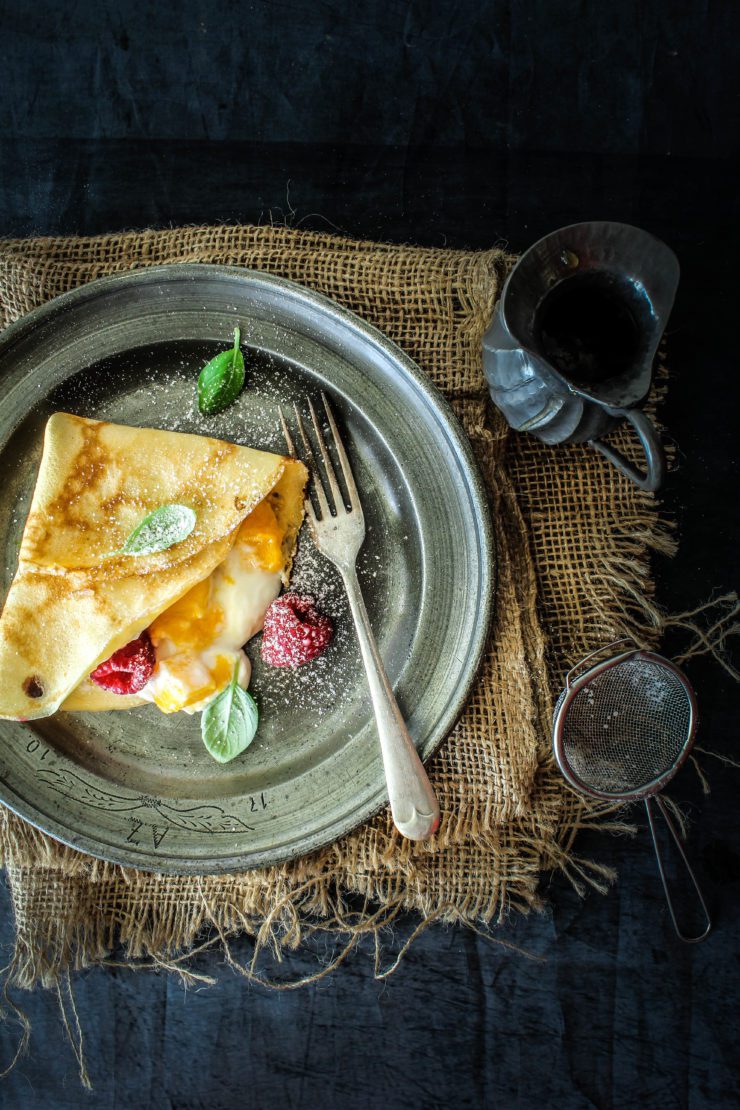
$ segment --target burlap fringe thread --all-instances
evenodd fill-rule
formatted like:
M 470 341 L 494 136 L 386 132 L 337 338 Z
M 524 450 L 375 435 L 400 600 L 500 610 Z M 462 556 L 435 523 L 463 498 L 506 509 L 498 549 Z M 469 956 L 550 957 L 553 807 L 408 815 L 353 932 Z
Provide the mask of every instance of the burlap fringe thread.
M 496 250 L 477 255 L 357 242 L 281 228 L 180 228 L 85 239 L 11 241 L 0 245 L 0 325 L 52 297 L 103 274 L 166 262 L 223 262 L 267 270 L 302 282 L 358 311 L 407 350 L 447 395 L 471 438 L 488 481 L 499 548 L 497 617 L 483 682 L 507 686 L 503 705 L 479 699 L 472 718 L 456 731 L 431 764 L 443 802 L 443 827 L 433 845 L 411 845 L 400 838 L 386 815 L 320 853 L 259 874 L 179 879 L 175 891 L 165 878 L 97 862 L 55 842 L 5 811 L 0 822 L 0 853 L 6 866 L 16 915 L 17 943 L 3 980 L 6 1011 L 22 1028 L 16 1060 L 28 1044 L 29 1024 L 7 991 L 41 984 L 54 989 L 85 1087 L 90 1085 L 69 974 L 93 964 L 167 970 L 188 986 L 213 982 L 192 965 L 197 953 L 218 944 L 232 970 L 252 981 L 287 991 L 319 980 L 341 964 L 365 937 L 373 938 L 375 977 L 391 975 L 418 934 L 433 922 L 462 923 L 506 948 L 512 945 L 486 928 L 542 905 L 537 881 L 543 871 L 561 871 L 581 894 L 589 887 L 604 891 L 615 878 L 611 869 L 576 855 L 573 842 L 584 828 L 627 835 L 633 829 L 621 811 L 585 802 L 565 787 L 553 764 L 549 740 L 553 698 L 563 672 L 589 650 L 625 635 L 653 648 L 669 626 L 693 636 L 683 657 L 711 652 L 736 676 L 724 655 L 727 637 L 737 631 L 740 608 L 735 594 L 669 620 L 656 607 L 648 553 L 672 554 L 675 546 L 669 522 L 660 518 L 653 499 L 622 482 L 608 464 L 584 447 L 571 447 L 559 455 L 530 437 L 511 437 L 488 403 L 480 366 L 480 340 L 511 258 Z M 334 939 L 338 950 L 316 973 L 294 982 L 271 982 L 260 969 L 263 955 L 276 960 L 322 933 Z M 415 910 L 419 921 L 390 959 L 383 952 L 399 913 Z M 253 939 L 251 960 L 242 964 L 234 954 L 232 939 L 243 932 Z M 618 434 L 618 447 L 634 457 L 635 444 Z M 125 949 L 125 964 L 110 959 L 117 946 Z

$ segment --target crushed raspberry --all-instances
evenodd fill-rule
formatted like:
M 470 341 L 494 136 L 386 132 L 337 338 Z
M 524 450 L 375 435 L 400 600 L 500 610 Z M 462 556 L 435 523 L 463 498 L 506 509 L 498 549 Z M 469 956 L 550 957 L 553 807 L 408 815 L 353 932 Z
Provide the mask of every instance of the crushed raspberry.
M 90 675 L 91 682 L 114 694 L 125 695 L 138 693 L 146 684 L 154 670 L 155 662 L 155 651 L 148 632 L 144 631 L 137 639 L 133 640 L 117 651 L 95 669 Z
M 320 655 L 333 639 L 333 624 L 329 617 L 319 613 L 315 606 L 315 599 L 309 596 L 287 593 L 272 602 L 265 615 L 261 655 L 263 661 L 274 667 L 294 667 L 311 661 Z

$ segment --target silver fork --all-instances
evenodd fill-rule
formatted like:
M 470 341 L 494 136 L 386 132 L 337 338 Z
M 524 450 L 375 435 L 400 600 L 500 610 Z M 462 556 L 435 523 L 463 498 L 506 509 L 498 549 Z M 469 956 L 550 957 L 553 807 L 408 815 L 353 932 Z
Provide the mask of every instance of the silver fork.
M 319 506 L 319 513 L 315 512 L 310 497 L 306 498 L 305 507 L 310 530 L 318 550 L 331 561 L 341 574 L 349 601 L 368 681 L 380 743 L 393 820 L 400 832 L 411 840 L 423 840 L 432 836 L 439 826 L 439 806 L 432 787 L 397 704 L 372 631 L 356 571 L 356 559 L 365 537 L 365 521 L 359 495 L 347 455 L 326 397 L 322 392 L 323 403 L 351 504 L 347 509 L 313 404 L 308 400 L 313 426 L 323 462 L 333 505 L 327 496 L 310 442 L 306 434 L 298 408 L 294 405 L 296 421 Z M 280 416 L 284 436 L 291 456 L 297 454 L 281 409 Z

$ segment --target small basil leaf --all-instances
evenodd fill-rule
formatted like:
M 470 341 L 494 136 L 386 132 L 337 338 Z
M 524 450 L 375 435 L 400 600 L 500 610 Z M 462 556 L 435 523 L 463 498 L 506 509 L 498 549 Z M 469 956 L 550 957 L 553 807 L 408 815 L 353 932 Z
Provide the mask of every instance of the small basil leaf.
M 162 506 L 146 516 L 131 533 L 120 551 L 121 554 L 140 556 L 165 550 L 187 538 L 194 529 L 197 515 L 191 507 L 175 503 Z
M 213 758 L 221 764 L 232 760 L 247 748 L 254 738 L 258 726 L 259 716 L 257 705 L 251 695 L 237 684 L 239 661 L 237 660 L 232 679 L 228 687 L 206 707 L 201 716 L 201 731 L 204 745 Z
M 243 388 L 245 380 L 245 369 L 244 358 L 240 348 L 240 329 L 236 327 L 233 348 L 217 355 L 204 366 L 198 378 L 198 403 L 200 412 L 206 415 L 213 415 L 225 409 L 235 401 Z

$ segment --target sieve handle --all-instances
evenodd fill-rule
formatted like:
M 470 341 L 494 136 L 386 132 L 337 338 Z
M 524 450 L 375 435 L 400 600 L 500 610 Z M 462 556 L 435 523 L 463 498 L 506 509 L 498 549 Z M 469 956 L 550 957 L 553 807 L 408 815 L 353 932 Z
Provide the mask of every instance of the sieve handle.
M 686 855 L 678 833 L 663 800 L 657 794 L 654 798 L 683 861 L 687 873 L 691 880 L 706 921 L 706 926 L 702 933 L 695 936 L 688 936 L 684 934 L 679 926 L 669 889 L 656 833 L 652 804 L 653 798 L 648 797 L 644 799 L 659 872 L 672 922 L 677 936 L 686 943 L 695 943 L 704 939 L 709 933 L 712 927 L 712 923 L 701 889 Z

